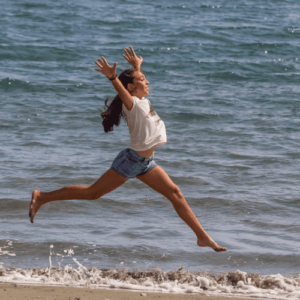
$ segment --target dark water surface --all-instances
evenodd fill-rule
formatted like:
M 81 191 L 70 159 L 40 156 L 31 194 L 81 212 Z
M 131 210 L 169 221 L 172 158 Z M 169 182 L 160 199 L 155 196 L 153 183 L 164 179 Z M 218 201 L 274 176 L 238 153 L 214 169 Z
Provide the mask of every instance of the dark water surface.
M 261 274 L 299 274 L 300 260 L 299 216 L 300 210 L 299 136 L 300 48 L 300 3 L 296 1 L 258 1 L 167 1 L 33 1 L 21 0 L 5 2 L 0 0 L 0 105 L 0 260 L 4 267 L 40 268 L 49 266 L 49 247 L 53 245 L 52 265 L 74 265 L 73 256 L 86 267 L 111 268 L 115 267 L 173 270 L 183 266 L 187 269 L 200 271 L 227 272 L 238 269 Z M 197 248 L 195 235 L 178 217 L 168 201 L 136 179 L 128 181 L 124 186 L 96 201 L 67 201 L 47 204 L 38 212 L 34 224 L 29 223 L 28 208 L 32 189 L 48 191 L 72 184 L 90 185 L 107 170 L 115 156 L 128 145 L 129 136 L 125 121 L 112 133 L 104 134 L 99 113 L 103 107 L 106 97 L 115 95 L 114 89 L 103 75 L 94 71 L 94 61 L 103 54 L 109 63 L 118 62 L 118 73 L 129 66 L 122 56 L 124 47 L 130 45 L 144 58 L 143 70 L 150 85 L 150 101 L 167 126 L 168 143 L 156 149 L 155 161 L 166 170 L 174 182 L 179 186 L 191 207 L 208 233 L 219 243 L 229 248 L 226 253 L 217 254 L 210 250 Z M 74 253 L 66 254 L 68 249 L 73 249 Z

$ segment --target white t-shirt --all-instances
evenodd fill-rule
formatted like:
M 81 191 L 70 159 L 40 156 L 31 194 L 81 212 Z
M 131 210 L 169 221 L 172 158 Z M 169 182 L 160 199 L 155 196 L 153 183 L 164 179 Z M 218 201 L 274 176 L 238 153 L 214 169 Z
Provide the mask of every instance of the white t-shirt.
M 149 100 L 145 98 L 140 99 L 133 95 L 133 108 L 129 111 L 123 103 L 123 115 L 125 119 L 129 129 L 130 137 L 130 148 L 136 151 L 145 151 L 156 145 L 163 144 L 167 142 L 166 131 L 164 122 L 160 118 L 155 111 L 151 108 L 151 104 Z

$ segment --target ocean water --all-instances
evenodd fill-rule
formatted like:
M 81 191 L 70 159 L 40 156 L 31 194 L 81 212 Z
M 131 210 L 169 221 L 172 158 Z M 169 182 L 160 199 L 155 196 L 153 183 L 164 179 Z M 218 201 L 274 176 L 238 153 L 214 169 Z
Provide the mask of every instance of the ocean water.
M 295 0 L 181 1 L 177 0 L 131 1 L 48 1 L 19 0 L 15 1 L 0 1 L 0 191 L 0 281 L 26 282 L 44 284 L 88 284 L 95 287 L 101 286 L 160 291 L 223 294 L 285 299 L 298 299 L 300 294 L 300 221 L 300 154 L 299 150 L 300 102 L 300 3 Z M 110 134 L 104 133 L 99 113 L 103 108 L 105 98 L 115 96 L 114 88 L 103 75 L 94 71 L 94 60 L 104 55 L 110 64 L 118 62 L 118 73 L 129 66 L 122 56 L 124 48 L 131 45 L 144 60 L 143 68 L 150 90 L 149 98 L 154 108 L 166 124 L 168 143 L 156 149 L 155 160 L 180 188 L 195 214 L 205 229 L 219 244 L 228 248 L 226 253 L 216 253 L 210 249 L 197 247 L 195 235 L 176 214 L 169 201 L 136 179 L 128 181 L 118 189 L 96 201 L 67 201 L 50 203 L 42 207 L 32 225 L 27 218 L 32 189 L 48 191 L 75 184 L 89 185 L 99 178 L 110 166 L 117 153 L 127 147 L 129 136 L 125 121 Z

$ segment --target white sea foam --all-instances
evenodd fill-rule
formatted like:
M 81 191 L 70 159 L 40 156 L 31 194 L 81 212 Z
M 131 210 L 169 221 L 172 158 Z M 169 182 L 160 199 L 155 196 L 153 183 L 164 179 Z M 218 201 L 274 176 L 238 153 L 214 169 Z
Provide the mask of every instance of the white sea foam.
M 161 269 L 143 270 L 110 269 L 87 268 L 73 256 L 73 260 L 78 266 L 76 269 L 69 265 L 60 267 L 64 257 L 71 257 L 75 254 L 73 249 L 64 249 L 62 253 L 56 253 L 53 245 L 50 245 L 49 268 L 32 268 L 28 269 L 12 268 L 6 268 L 0 262 L 0 282 L 5 282 L 23 284 L 86 286 L 92 288 L 103 288 L 135 290 L 145 292 L 157 292 L 183 294 L 188 293 L 198 294 L 207 293 L 211 296 L 240 296 L 257 298 L 276 299 L 299 299 L 300 295 L 300 275 L 285 277 L 280 274 L 274 275 L 264 275 L 248 273 L 238 270 L 232 272 L 215 274 L 207 272 L 193 272 L 186 270 L 182 267 L 175 271 L 162 271 Z M 61 259 L 58 267 L 53 267 L 51 258 L 58 255 Z M 3 248 L 7 248 L 12 246 L 12 242 L 8 240 Z M 0 247 L 0 253 L 4 251 Z
M 58 285 L 81 286 L 87 286 L 91 288 L 112 288 L 134 290 L 149 292 L 175 293 L 179 294 L 190 293 L 200 294 L 205 293 L 212 295 L 242 296 L 255 298 L 284 299 L 299 299 L 300 295 L 300 275 L 288 277 L 285 277 L 279 274 L 275 275 L 265 275 L 251 274 L 237 270 L 233 272 L 218 274 L 210 274 L 206 272 L 193 272 L 187 271 L 182 268 L 177 271 L 163 271 L 159 269 L 147 270 L 138 270 L 130 271 L 123 269 L 107 269 L 87 268 L 73 257 L 73 259 L 79 267 L 76 269 L 68 265 L 63 267 L 35 268 L 29 269 L 7 268 L 0 266 L 0 281 L 13 283 L 26 284 Z
M 11 247 L 13 245 L 13 241 L 8 240 L 4 243 L 6 244 L 2 247 L 0 247 L 0 257 L 1 255 L 16 256 L 15 252 L 14 252 L 11 250 L 3 250 L 1 249 L 6 249 Z

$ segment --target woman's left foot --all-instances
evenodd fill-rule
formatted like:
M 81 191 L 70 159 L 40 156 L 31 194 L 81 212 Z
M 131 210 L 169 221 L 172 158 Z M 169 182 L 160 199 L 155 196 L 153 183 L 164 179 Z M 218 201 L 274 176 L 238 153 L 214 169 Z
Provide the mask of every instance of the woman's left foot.
M 208 236 L 207 237 L 200 239 L 198 239 L 197 244 L 198 246 L 203 247 L 210 247 L 217 252 L 227 251 L 227 248 L 220 246 L 212 239 Z

